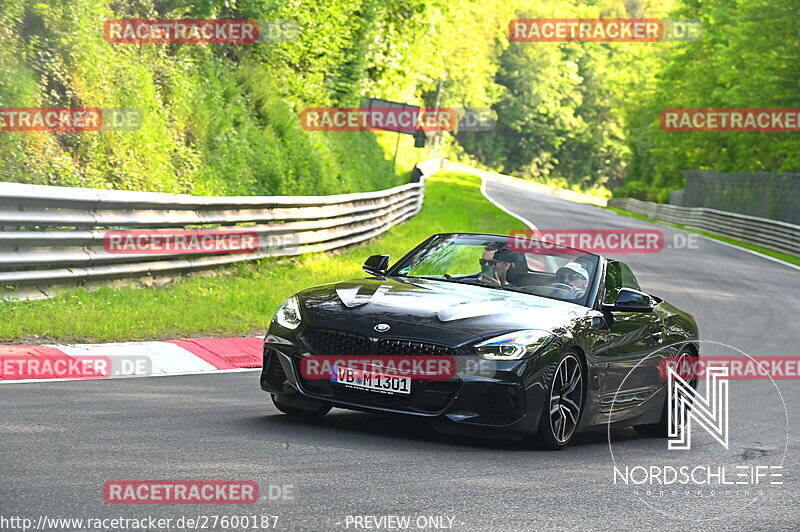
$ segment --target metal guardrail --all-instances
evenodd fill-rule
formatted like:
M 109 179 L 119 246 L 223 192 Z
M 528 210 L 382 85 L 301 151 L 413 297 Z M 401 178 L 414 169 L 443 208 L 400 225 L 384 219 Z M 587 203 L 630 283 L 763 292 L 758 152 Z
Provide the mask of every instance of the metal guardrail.
M 800 173 L 747 172 L 729 173 L 695 170 L 682 170 L 686 185 L 680 193 L 671 192 L 669 204 L 686 207 L 701 207 L 786 222 L 792 224 L 800 224 L 800 204 L 797 200 L 800 195 Z
M 291 256 L 340 248 L 370 239 L 409 219 L 419 212 L 424 196 L 424 180 L 380 191 L 324 196 L 277 196 L 205 197 L 186 195 L 0 183 L 0 286 L 11 296 L 24 287 L 33 288 L 32 292 L 47 296 L 51 287 L 67 284 L 169 275 L 271 256 Z M 195 251 L 189 254 L 175 250 L 117 253 L 109 251 L 108 240 L 111 232 L 143 230 L 156 234 L 178 233 L 189 235 L 211 230 L 219 233 L 246 232 L 254 236 L 259 245 L 243 252 Z M 433 173 L 440 167 L 439 160 L 419 164 L 424 174 Z
M 608 201 L 608 206 L 617 208 L 658 220 L 707 231 L 779 251 L 800 256 L 800 226 L 784 222 L 701 207 L 685 207 L 641 201 L 633 198 L 615 198 Z

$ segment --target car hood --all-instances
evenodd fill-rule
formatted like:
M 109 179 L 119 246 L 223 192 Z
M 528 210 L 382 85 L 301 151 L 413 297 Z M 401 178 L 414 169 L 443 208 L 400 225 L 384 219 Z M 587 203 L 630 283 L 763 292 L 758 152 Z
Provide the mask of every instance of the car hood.
M 568 326 L 576 319 L 586 314 L 590 309 L 572 303 L 504 290 L 444 281 L 413 278 L 365 278 L 325 285 L 303 291 L 299 296 L 310 326 L 341 329 L 377 337 L 374 327 L 379 323 L 386 323 L 391 329 L 381 336 L 420 339 L 455 345 L 479 338 L 519 329 L 538 329 L 554 331 Z

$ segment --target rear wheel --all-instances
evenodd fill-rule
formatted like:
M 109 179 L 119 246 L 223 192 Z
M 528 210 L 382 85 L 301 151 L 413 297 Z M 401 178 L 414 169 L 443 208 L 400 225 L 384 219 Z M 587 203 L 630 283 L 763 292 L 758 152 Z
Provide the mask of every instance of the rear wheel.
M 660 420 L 656 424 L 636 425 L 633 427 L 637 433 L 645 436 L 666 438 L 670 432 L 669 429 L 669 409 L 673 409 L 673 423 L 677 423 L 678 417 L 676 413 L 678 406 L 675 401 L 670 401 L 670 397 L 666 397 Z M 680 375 L 695 389 L 697 386 L 697 380 L 689 378 L 693 374 L 692 367 L 696 357 L 690 349 L 684 348 L 677 357 L 676 371 Z M 676 427 L 675 433 L 679 433 L 684 427 Z
M 331 409 L 331 405 L 304 398 L 292 400 L 275 394 L 271 394 L 272 401 L 276 408 L 283 413 L 294 417 L 315 418 L 321 417 L 328 413 Z
M 529 443 L 536 447 L 544 449 L 557 450 L 567 445 L 573 436 L 579 421 L 584 399 L 584 374 L 583 364 L 575 353 L 567 353 L 559 362 L 543 407 L 537 434 L 533 437 L 528 438 Z

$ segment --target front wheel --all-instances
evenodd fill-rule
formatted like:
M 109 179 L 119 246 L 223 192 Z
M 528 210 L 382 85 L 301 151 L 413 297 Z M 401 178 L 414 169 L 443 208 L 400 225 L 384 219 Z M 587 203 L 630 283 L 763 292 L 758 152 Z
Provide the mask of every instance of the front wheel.
M 331 410 L 331 405 L 307 399 L 293 400 L 288 400 L 275 394 L 271 394 L 272 401 L 276 408 L 283 413 L 294 417 L 313 418 L 318 418 L 323 416 Z
M 535 436 L 528 439 L 529 443 L 538 448 L 553 450 L 561 449 L 567 445 L 573 436 L 579 421 L 584 399 L 584 369 L 581 361 L 575 353 L 567 353 L 559 362 L 551 383 L 550 389 L 544 403 L 538 430 Z

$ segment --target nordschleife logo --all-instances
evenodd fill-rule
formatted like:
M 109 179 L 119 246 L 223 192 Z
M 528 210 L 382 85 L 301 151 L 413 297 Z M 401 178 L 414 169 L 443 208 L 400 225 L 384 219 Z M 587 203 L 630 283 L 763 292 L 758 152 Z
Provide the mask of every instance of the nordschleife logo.
M 698 425 L 704 429 L 726 449 L 729 449 L 728 436 L 728 367 L 709 367 L 706 371 L 706 393 L 702 394 L 683 379 L 672 367 L 667 367 L 668 384 L 668 399 L 671 406 L 668 410 L 668 449 L 673 450 L 691 450 L 691 438 L 693 426 Z
M 727 520 L 762 500 L 778 495 L 784 483 L 784 467 L 789 443 L 788 412 L 781 392 L 769 371 L 773 366 L 729 345 L 707 340 L 693 340 L 693 349 L 686 349 L 686 341 L 660 346 L 657 350 L 639 355 L 633 365 L 630 358 L 616 362 L 626 370 L 608 403 L 608 442 L 612 464 L 610 482 L 621 496 L 627 496 L 641 505 L 644 512 L 653 511 L 671 519 L 706 523 L 716 520 Z M 642 382 L 651 382 L 655 373 L 661 381 L 648 389 L 642 388 Z

